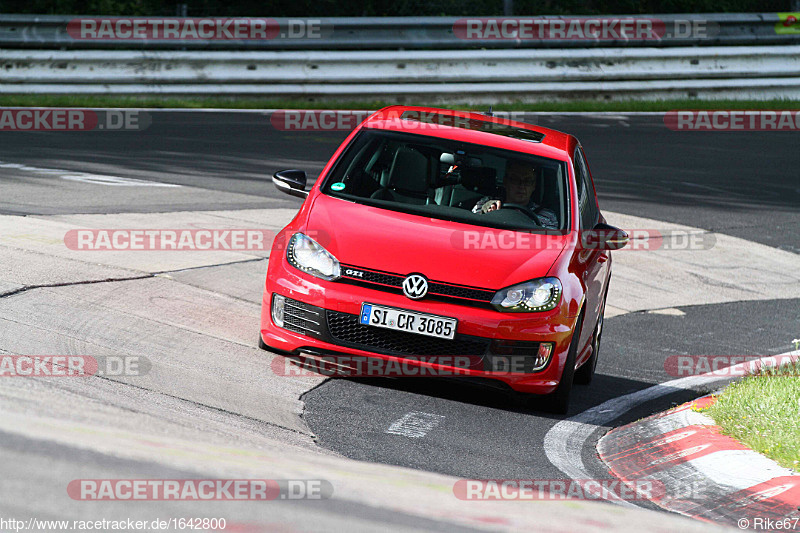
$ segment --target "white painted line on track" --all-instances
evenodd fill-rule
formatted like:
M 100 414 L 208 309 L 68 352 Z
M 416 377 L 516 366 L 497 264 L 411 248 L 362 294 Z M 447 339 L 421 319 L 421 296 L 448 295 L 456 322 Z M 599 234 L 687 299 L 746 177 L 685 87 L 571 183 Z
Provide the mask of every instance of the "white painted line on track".
M 0 169 L 12 169 L 39 174 L 52 175 L 67 180 L 93 184 L 112 186 L 134 186 L 157 187 L 170 187 L 172 188 L 181 187 L 181 185 L 139 179 L 72 171 L 63 169 L 55 169 L 36 167 L 15 163 L 9 163 L 0 161 Z
M 662 309 L 658 309 L 648 310 L 647 313 L 652 314 L 664 315 L 669 316 L 685 316 L 686 314 L 685 312 L 679 309 L 675 308 L 666 308 Z
M 134 186 L 157 187 L 180 187 L 180 185 L 163 183 L 159 182 L 114 176 L 83 173 L 69 173 L 60 176 L 62 179 L 86 183 L 111 186 Z
M 437 426 L 446 416 L 422 412 L 413 411 L 404 415 L 389 426 L 385 433 L 405 436 L 411 438 L 421 438 Z
M 688 390 L 730 378 L 731 375 L 740 375 L 754 364 L 768 365 L 775 364 L 777 358 L 791 356 L 794 361 L 800 359 L 800 349 L 790 352 L 734 365 L 717 371 L 699 375 L 679 378 L 638 391 L 614 398 L 555 424 L 544 437 L 544 451 L 549 461 L 557 468 L 573 479 L 592 479 L 583 461 L 582 452 L 588 439 L 599 428 L 605 426 L 615 419 L 641 404 L 681 390 Z M 626 501 L 611 493 L 609 500 L 628 506 L 635 506 L 632 502 Z

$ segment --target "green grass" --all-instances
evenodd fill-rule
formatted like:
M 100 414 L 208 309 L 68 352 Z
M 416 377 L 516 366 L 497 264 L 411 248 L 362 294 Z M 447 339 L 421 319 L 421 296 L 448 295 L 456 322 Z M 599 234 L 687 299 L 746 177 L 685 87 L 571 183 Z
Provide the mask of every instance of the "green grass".
M 399 102 L 395 101 L 359 101 L 324 99 L 280 99 L 256 97 L 199 97 L 74 95 L 44 95 L 9 94 L 0 96 L 0 106 L 11 107 L 98 107 L 189 108 L 263 109 L 377 109 Z M 526 111 L 549 112 L 580 111 L 586 112 L 663 111 L 678 109 L 800 109 L 800 100 L 773 100 L 739 101 L 724 100 L 702 101 L 694 99 L 678 100 L 601 102 L 597 101 L 544 102 L 534 103 L 492 104 L 496 111 Z M 473 104 L 453 102 L 445 104 L 437 104 L 432 107 L 447 107 L 457 109 L 486 110 L 491 103 Z M 406 100 L 400 103 L 412 105 L 431 105 L 424 101 Z
M 752 449 L 774 460 L 785 467 L 800 471 L 800 360 L 794 364 L 745 378 L 728 386 L 713 405 L 703 411 L 715 420 L 722 429 L 723 434 L 733 437 Z

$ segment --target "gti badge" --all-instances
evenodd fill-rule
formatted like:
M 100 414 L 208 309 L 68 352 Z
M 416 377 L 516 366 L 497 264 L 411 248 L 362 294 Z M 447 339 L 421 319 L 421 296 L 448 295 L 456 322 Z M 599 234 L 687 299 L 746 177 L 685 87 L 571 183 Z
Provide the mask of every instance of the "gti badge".
M 424 276 L 417 274 L 412 274 L 404 279 L 402 286 L 404 294 L 411 299 L 421 299 L 428 293 L 428 282 Z

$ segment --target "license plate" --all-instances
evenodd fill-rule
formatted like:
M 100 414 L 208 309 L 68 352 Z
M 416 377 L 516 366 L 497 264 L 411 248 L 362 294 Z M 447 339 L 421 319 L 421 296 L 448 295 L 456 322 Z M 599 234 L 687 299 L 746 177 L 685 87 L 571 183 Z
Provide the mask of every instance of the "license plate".
M 372 304 L 363 303 L 360 318 L 361 324 L 441 338 L 448 339 L 453 339 L 456 331 L 457 319 Z

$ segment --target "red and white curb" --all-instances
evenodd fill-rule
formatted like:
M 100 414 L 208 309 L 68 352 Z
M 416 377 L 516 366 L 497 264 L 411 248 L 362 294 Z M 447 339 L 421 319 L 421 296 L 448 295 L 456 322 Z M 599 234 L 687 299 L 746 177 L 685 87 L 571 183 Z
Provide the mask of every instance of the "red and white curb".
M 711 418 L 697 411 L 716 401 L 710 395 L 613 430 L 599 440 L 597 447 L 600 456 L 614 476 L 624 481 L 646 480 L 663 489 L 651 499 L 659 507 L 701 520 L 736 525 L 742 529 L 763 529 L 772 523 L 772 528 L 800 532 L 800 474 L 781 466 L 730 437 L 721 434 L 720 429 Z
M 758 360 L 742 363 L 703 374 L 686 376 L 613 398 L 557 423 L 548 431 L 544 438 L 544 451 L 548 459 L 553 465 L 572 479 L 589 479 L 594 477 L 585 463 L 583 453 L 588 443 L 598 431 L 605 432 L 619 418 L 640 405 L 679 391 L 696 390 L 701 394 L 713 390 L 731 381 L 733 376 L 741 376 L 754 371 L 761 367 L 774 366 L 800 360 L 800 349 L 773 356 L 766 356 Z M 635 506 L 634 502 L 627 501 L 614 494 L 607 499 L 623 506 Z

